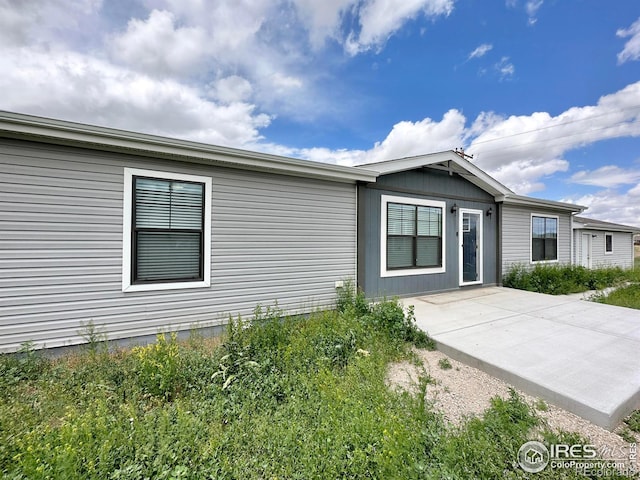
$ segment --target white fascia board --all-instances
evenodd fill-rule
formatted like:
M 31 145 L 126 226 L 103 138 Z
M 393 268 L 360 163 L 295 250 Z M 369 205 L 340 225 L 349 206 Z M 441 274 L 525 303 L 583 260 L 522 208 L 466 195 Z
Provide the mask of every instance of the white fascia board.
M 606 226 L 586 223 L 583 223 L 578 220 L 574 220 L 574 230 L 591 230 L 611 232 L 624 233 L 640 234 L 640 229 L 636 228 L 630 226 L 626 227 L 622 225 L 619 226 L 613 225 Z
M 507 205 L 518 205 L 534 207 L 547 208 L 572 212 L 582 212 L 589 207 L 573 204 L 554 201 L 516 195 L 506 195 L 497 198 L 496 200 Z
M 303 160 L 207 144 L 84 124 L 8 112 L 0 110 L 0 136 L 110 151 L 122 152 L 158 158 L 165 158 L 194 163 L 226 166 L 234 168 L 269 172 L 349 183 L 360 181 L 375 182 L 378 173 L 368 169 L 343 166 L 307 160 Z

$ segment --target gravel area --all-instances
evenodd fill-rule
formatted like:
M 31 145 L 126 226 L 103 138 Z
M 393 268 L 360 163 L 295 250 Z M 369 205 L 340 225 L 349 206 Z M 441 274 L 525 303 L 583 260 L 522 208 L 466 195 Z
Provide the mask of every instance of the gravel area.
M 427 385 L 427 397 L 453 427 L 460 425 L 469 416 L 480 416 L 490 405 L 490 399 L 495 396 L 508 397 L 510 385 L 486 373 L 450 358 L 438 351 L 431 351 L 416 349 L 415 353 L 422 366 L 407 362 L 397 363 L 390 366 L 388 380 L 391 386 L 415 392 L 418 379 L 421 373 L 427 373 L 435 383 Z M 613 432 L 604 429 L 567 411 L 515 389 L 536 412 L 551 430 L 575 432 L 588 439 L 598 450 L 603 459 L 624 459 L 628 461 L 630 444 L 618 434 L 625 428 L 623 423 Z M 640 434 L 627 431 L 635 437 L 636 445 L 640 446 Z M 440 362 L 448 362 L 452 368 L 441 368 Z M 636 459 L 636 464 L 640 469 L 640 459 Z

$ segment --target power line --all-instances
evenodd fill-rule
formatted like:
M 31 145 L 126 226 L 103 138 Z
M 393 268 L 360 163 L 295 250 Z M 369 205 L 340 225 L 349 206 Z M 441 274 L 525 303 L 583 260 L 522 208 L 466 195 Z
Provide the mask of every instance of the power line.
M 496 138 L 484 140 L 479 142 L 475 142 L 474 146 L 477 145 L 502 140 L 504 139 L 536 132 L 559 127 L 564 125 L 568 125 L 579 122 L 586 121 L 621 112 L 640 108 L 640 105 L 637 105 L 629 107 L 615 110 L 615 111 L 608 112 L 597 115 L 594 115 L 584 118 L 563 122 L 548 126 L 521 132 Z M 628 123 L 624 121 L 617 124 L 624 123 Z
M 520 143 L 513 145 L 508 145 L 503 147 L 486 150 L 480 150 L 477 154 L 485 154 L 493 152 L 514 149 L 524 146 L 539 144 L 544 144 L 548 145 L 559 146 L 574 143 L 572 142 L 566 142 L 559 144 L 554 144 L 555 140 L 588 134 L 592 132 L 609 129 L 621 125 L 626 125 L 631 126 L 640 125 L 640 121 L 629 122 L 624 121 L 622 122 L 618 122 L 604 127 L 596 128 L 585 131 L 559 136 L 545 140 L 540 140 L 540 139 L 528 142 Z M 509 138 L 520 134 L 509 135 L 496 140 L 500 140 L 504 138 Z M 474 143 L 469 148 L 475 147 L 478 143 Z M 586 143 L 592 143 L 587 140 Z M 593 140 L 594 143 L 597 140 Z

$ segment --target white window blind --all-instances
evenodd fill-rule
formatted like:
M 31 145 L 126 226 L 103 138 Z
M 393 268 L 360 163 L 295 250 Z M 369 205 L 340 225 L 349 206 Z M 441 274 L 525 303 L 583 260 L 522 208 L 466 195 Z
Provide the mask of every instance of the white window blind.
M 184 281 L 201 279 L 203 270 L 202 258 L 203 232 L 204 185 L 199 183 L 160 179 L 134 177 L 134 229 L 134 259 L 133 282 L 174 281 Z

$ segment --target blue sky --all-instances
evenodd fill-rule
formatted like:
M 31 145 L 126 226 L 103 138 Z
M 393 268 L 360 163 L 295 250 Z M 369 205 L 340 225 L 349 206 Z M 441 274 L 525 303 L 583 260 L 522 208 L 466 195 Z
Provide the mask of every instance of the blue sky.
M 640 4 L 635 0 L 482 0 L 108 0 L 0 0 L 0 109 L 45 116 L 322 161 L 350 165 L 462 147 L 474 156 L 474 162 L 518 193 L 590 206 L 587 216 L 640 226 Z

